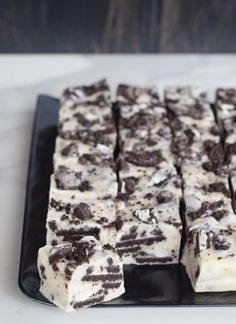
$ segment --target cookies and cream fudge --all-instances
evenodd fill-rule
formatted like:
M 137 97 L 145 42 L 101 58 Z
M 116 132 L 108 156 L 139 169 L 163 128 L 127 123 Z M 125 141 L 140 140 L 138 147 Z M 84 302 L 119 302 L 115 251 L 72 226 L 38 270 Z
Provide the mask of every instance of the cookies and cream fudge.
M 236 232 L 231 229 L 229 225 L 218 229 L 205 228 L 190 228 L 187 233 L 187 240 L 184 248 L 182 260 L 192 284 L 193 288 L 196 292 L 206 292 L 229 291 L 236 290 Z
M 226 136 L 227 136 L 233 133 L 236 133 L 236 89 L 232 88 L 218 88 L 216 94 L 216 109 L 217 117 L 218 121 L 222 128 L 222 130 Z
M 57 137 L 55 145 L 55 149 L 54 160 L 60 157 L 64 164 L 69 160 L 74 163 L 78 163 L 80 158 L 83 162 L 83 157 L 90 156 L 96 156 L 103 160 L 109 159 L 113 158 L 114 150 L 114 145 L 112 144 L 108 145 L 99 143 L 98 142 L 84 143 L 82 141 L 70 140 L 65 140 L 60 137 Z
M 169 112 L 174 116 L 188 116 L 197 121 L 198 120 L 206 119 L 210 121 L 211 119 L 214 123 L 214 117 L 211 111 L 210 105 L 207 99 L 207 93 L 201 89 L 197 87 L 193 87 L 170 87 L 166 88 L 165 93 L 165 100 L 167 104 Z
M 50 190 L 60 193 L 65 196 L 73 194 L 78 200 L 85 199 L 111 199 L 117 196 L 117 192 L 118 185 L 117 182 L 116 175 L 112 170 L 107 167 L 103 168 L 98 166 L 91 165 L 85 167 L 78 164 L 78 168 L 68 167 L 63 166 L 65 165 L 60 165 L 56 166 L 55 171 L 51 178 L 51 186 Z
M 114 122 L 112 116 L 111 106 L 108 114 L 99 118 L 99 113 L 96 114 L 96 110 L 94 111 L 94 115 L 89 114 L 85 107 L 78 107 L 78 112 L 70 117 L 65 113 L 66 118 L 60 120 L 59 125 L 59 135 L 63 138 L 69 140 L 79 140 L 86 144 L 94 141 L 106 144 L 106 142 L 110 143 L 115 145 L 116 141 L 116 132 Z M 99 112 L 100 107 L 96 107 Z
M 216 93 L 216 104 L 215 104 L 218 123 L 221 127 L 225 150 L 225 160 L 228 165 L 230 174 L 230 180 L 232 188 L 233 194 L 233 201 L 235 210 L 236 212 L 236 88 L 219 88 Z
M 117 297 L 124 293 L 124 287 L 123 266 L 120 258 L 115 251 L 110 245 L 101 245 L 94 237 L 88 236 L 78 241 L 62 243 L 54 246 L 47 245 L 39 249 L 38 256 L 38 269 L 41 280 L 40 287 L 40 292 L 50 301 L 66 312 L 70 312 L 94 305 L 99 303 L 108 301 Z
M 73 194 L 64 196 L 63 194 L 59 195 L 52 191 L 50 191 L 49 203 L 46 226 L 47 228 L 47 235 L 46 240 L 47 244 L 55 245 L 62 242 L 71 241 L 75 241 L 85 236 L 92 235 L 104 244 L 108 244 L 115 245 L 116 225 L 115 203 L 111 199 L 103 200 L 93 199 L 95 200 L 77 200 Z
M 97 104 L 98 105 L 102 106 L 107 104 L 107 102 L 110 102 L 110 88 L 105 79 L 103 79 L 93 84 L 84 86 L 80 86 L 70 87 L 66 89 L 63 93 L 61 97 L 60 102 L 62 109 L 65 107 L 66 108 L 70 108 L 72 109 L 79 104 L 92 102 Z
M 137 104 L 138 105 L 146 105 L 150 107 L 152 104 L 159 103 L 159 97 L 157 92 L 155 88 L 150 88 L 134 86 L 129 85 L 125 84 L 119 84 L 117 90 L 117 101 L 122 104 L 127 104 L 132 106 Z

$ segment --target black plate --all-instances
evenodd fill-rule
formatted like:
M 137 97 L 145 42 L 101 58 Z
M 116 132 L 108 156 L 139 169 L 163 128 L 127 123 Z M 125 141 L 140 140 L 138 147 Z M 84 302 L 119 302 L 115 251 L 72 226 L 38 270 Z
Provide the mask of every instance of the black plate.
M 46 96 L 39 96 L 37 106 L 34 124 L 28 176 L 23 232 L 21 256 L 19 275 L 19 287 L 28 296 L 40 302 L 50 304 L 39 292 L 39 277 L 37 269 L 37 252 L 39 248 L 45 244 L 45 239 L 46 235 L 45 226 L 47 210 L 50 174 L 52 173 L 52 158 L 55 140 L 57 133 L 57 124 L 59 103 L 56 99 Z M 214 293 L 201 293 L 195 294 L 192 289 L 188 278 L 184 269 L 180 264 L 175 266 L 125 266 L 125 281 L 126 293 L 113 301 L 102 304 L 94 307 L 119 306 L 183 306 L 190 305 L 194 306 L 203 305 L 207 306 L 216 305 L 229 305 L 236 304 L 236 292 Z

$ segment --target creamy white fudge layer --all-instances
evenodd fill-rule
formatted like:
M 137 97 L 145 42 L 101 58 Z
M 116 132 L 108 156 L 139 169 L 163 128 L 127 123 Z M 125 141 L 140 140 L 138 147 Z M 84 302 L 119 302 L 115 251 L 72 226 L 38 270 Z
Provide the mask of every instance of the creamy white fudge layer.
M 193 287 L 196 292 L 232 291 L 236 289 L 236 233 L 229 228 L 225 227 L 217 230 L 205 229 L 190 230 L 187 235 L 187 240 L 183 253 L 182 262 L 185 266 Z
M 134 106 L 132 105 L 142 106 L 140 105 L 145 105 L 149 107 L 153 104 L 159 103 L 159 97 L 155 87 L 151 88 L 142 87 L 138 87 L 124 84 L 120 84 L 118 87 L 117 92 L 117 101 L 123 105 L 128 104 Z
M 179 200 L 181 196 L 180 180 L 176 174 L 171 175 L 170 173 L 161 176 L 155 181 L 147 176 L 139 178 L 134 176 L 135 173 L 133 169 L 132 172 L 128 177 L 127 171 L 125 174 L 119 173 L 122 180 L 121 185 L 121 191 L 116 203 L 117 224 L 116 247 L 117 251 L 122 257 L 124 264 L 155 264 L 178 263 L 182 226 L 179 211 Z
M 107 102 L 110 102 L 110 88 L 105 79 L 102 80 L 97 82 L 93 84 L 86 86 L 82 86 L 70 87 L 65 90 L 62 95 L 61 98 L 60 102 L 62 107 L 72 108 L 79 104 L 89 102 L 97 103 L 97 105 L 101 105 L 102 106 L 107 104 Z
M 40 291 L 46 298 L 66 312 L 70 312 L 116 298 L 124 293 L 123 265 L 119 257 L 113 248 L 109 245 L 102 246 L 95 238 L 87 236 L 76 242 L 66 242 L 55 246 L 47 245 L 39 249 L 38 256 L 38 268 L 41 280 Z
M 97 193 L 101 195 L 103 191 L 106 192 L 113 193 L 112 198 L 116 193 L 117 187 L 116 170 L 116 166 L 114 160 L 110 158 L 102 160 L 100 156 L 88 155 L 84 155 L 79 158 L 78 162 L 74 163 L 74 161 L 69 159 L 66 161 L 66 165 L 63 165 L 64 159 L 60 156 L 56 155 L 54 158 L 54 176 L 58 188 L 64 190 L 78 190 L 79 193 L 86 192 L 92 195 Z
M 186 220 L 187 227 L 204 224 L 210 222 L 211 226 L 215 225 L 217 228 L 221 223 L 224 227 L 225 224 L 235 223 L 236 217 L 233 212 L 230 188 L 229 187 L 228 178 L 223 172 L 221 177 L 219 173 L 215 173 L 204 169 L 201 165 L 191 163 L 187 164 L 185 162 L 182 166 L 182 173 L 184 193 Z
M 233 133 L 236 133 L 236 89 L 231 88 L 225 89 L 221 88 L 217 90 L 216 97 L 216 110 L 218 121 L 221 126 L 223 131 L 227 136 Z
M 50 190 L 59 194 L 66 196 L 74 195 L 77 200 L 101 199 L 102 200 L 107 199 L 111 199 L 115 198 L 117 194 L 118 186 L 116 178 L 111 174 L 107 174 L 107 169 L 105 169 L 103 173 L 101 169 L 96 169 L 93 174 L 89 174 L 90 168 L 87 167 L 87 173 L 86 170 L 81 175 L 80 171 L 77 172 L 63 166 L 59 166 L 51 178 L 51 185 Z M 91 168 L 91 172 L 93 172 L 94 168 Z
M 77 104 L 70 108 L 62 106 L 59 111 L 59 124 L 67 121 L 70 120 L 76 119 L 78 123 L 82 128 L 85 127 L 97 127 L 98 123 L 104 124 L 107 120 L 107 122 L 111 119 L 112 115 L 112 108 L 111 102 L 105 103 L 107 104 L 103 106 L 99 106 L 96 102 L 87 102 L 83 103 Z
M 46 227 L 47 227 L 47 236 L 46 240 L 47 244 L 54 245 L 66 241 L 75 241 L 84 236 L 91 235 L 98 239 L 104 244 L 110 243 L 114 246 L 116 230 L 116 221 L 115 204 L 111 199 L 103 200 L 77 200 L 73 194 L 71 195 L 56 194 L 59 192 L 50 190 L 50 193 Z
M 201 89 L 197 87 L 168 87 L 165 91 L 165 99 L 167 103 L 169 111 L 176 116 L 188 116 L 196 120 L 208 118 L 212 118 L 212 113 L 210 105 L 207 99 L 207 93 Z
M 60 156 L 62 159 L 63 163 L 69 160 L 74 161 L 70 163 L 77 163 L 79 162 L 79 158 L 84 155 L 91 155 L 100 156 L 101 159 L 104 159 L 113 158 L 114 147 L 113 144 L 108 146 L 104 144 L 96 143 L 98 142 L 93 142 L 93 144 L 84 143 L 80 141 L 72 140 L 65 140 L 59 137 L 57 137 L 55 147 L 55 151 L 54 160 L 56 160 Z

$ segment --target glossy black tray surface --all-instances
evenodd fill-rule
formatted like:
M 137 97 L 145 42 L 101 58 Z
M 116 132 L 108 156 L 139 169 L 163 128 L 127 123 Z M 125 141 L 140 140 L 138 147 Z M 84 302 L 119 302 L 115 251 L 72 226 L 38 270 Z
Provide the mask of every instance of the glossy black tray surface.
M 50 174 L 52 173 L 52 158 L 57 131 L 57 124 L 59 104 L 57 99 L 43 95 L 38 97 L 37 107 L 33 129 L 26 195 L 25 211 L 23 229 L 22 245 L 19 276 L 19 287 L 28 296 L 40 302 L 50 304 L 39 292 L 39 277 L 37 269 L 37 252 L 39 248 L 45 244 L 45 237 L 46 235 L 45 226 L 47 210 Z M 191 287 L 190 282 L 182 265 L 176 265 L 174 266 L 125 266 L 125 281 L 126 293 L 113 301 L 102 304 L 94 307 L 121 306 L 185 306 L 189 305 L 196 306 L 231 305 L 236 304 L 236 292 L 212 293 L 194 293 Z

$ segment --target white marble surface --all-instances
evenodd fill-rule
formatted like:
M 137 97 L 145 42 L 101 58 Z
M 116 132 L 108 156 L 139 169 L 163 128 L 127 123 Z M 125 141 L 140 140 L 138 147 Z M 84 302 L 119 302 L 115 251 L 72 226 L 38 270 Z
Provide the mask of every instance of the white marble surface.
M 0 269 L 0 305 L 1 323 L 49 323 L 53 321 L 59 323 L 115 323 L 163 323 L 167 324 L 172 322 L 179 323 L 204 323 L 208 320 L 212 320 L 215 324 L 225 322 L 236 316 L 236 307 L 224 308 L 149 308 L 89 309 L 68 315 L 55 308 L 44 306 L 29 299 L 20 292 L 17 285 L 17 281 L 25 195 L 26 175 L 33 117 L 36 99 L 39 92 L 57 96 L 65 86 L 80 83 L 89 83 L 106 76 L 112 84 L 113 89 L 118 82 L 123 81 L 139 84 L 156 84 L 161 90 L 165 85 L 176 84 L 193 84 L 200 85 L 210 91 L 212 97 L 216 86 L 236 86 L 236 55 L 221 56 L 179 55 L 175 56 L 167 55 L 153 55 L 143 56 L 135 55 L 125 56 L 57 55 L 16 56 L 4 55 L 0 57 L 0 199 L 1 215 L 0 238 L 0 255 L 2 259 Z

